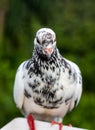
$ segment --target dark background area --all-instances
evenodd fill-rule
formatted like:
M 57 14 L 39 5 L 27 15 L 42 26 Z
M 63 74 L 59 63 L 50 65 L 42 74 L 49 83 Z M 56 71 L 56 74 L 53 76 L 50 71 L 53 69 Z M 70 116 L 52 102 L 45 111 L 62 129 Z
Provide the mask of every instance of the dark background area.
M 18 109 L 17 109 L 15 104 L 13 100 L 13 88 L 14 80 L 17 68 L 23 61 L 32 57 L 33 43 L 36 31 L 40 28 L 44 27 L 48 27 L 52 29 L 56 32 L 57 38 L 57 46 L 59 49 L 61 54 L 66 58 L 76 63 L 80 68 L 82 72 L 83 80 L 83 94 L 80 102 L 77 108 L 75 109 L 64 118 L 64 124 L 70 123 L 74 126 L 82 128 L 85 128 L 93 130 L 95 129 L 95 90 L 95 0 L 0 0 L 0 128 L 2 127 L 11 120 L 16 117 L 22 116 Z

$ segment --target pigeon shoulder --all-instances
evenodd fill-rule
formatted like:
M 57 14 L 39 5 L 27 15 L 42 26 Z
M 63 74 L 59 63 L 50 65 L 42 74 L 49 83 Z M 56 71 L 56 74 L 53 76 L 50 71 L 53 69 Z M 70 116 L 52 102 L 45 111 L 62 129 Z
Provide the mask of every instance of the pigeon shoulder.
M 65 58 L 64 58 L 66 61 L 67 62 L 72 66 L 70 67 L 76 68 L 74 69 L 78 72 L 81 72 L 79 66 L 75 63 Z

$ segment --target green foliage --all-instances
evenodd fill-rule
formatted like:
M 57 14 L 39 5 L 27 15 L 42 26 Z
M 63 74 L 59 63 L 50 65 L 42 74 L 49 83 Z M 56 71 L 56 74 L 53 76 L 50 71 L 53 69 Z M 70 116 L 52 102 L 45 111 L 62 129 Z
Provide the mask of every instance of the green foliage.
M 42 27 L 49 27 L 53 29 L 56 33 L 57 37 L 57 45 L 62 55 L 76 63 L 80 68 L 82 72 L 83 78 L 83 95 L 79 106 L 72 112 L 67 115 L 64 119 L 65 124 L 71 123 L 75 126 L 81 127 L 83 128 L 94 129 L 95 125 L 95 104 L 94 100 L 95 82 L 94 78 L 95 70 L 95 49 L 94 51 L 95 45 L 95 6 L 95 0 L 88 1 L 82 0 L 53 0 L 0 0 L 0 12 L 1 14 L 1 10 L 6 12 L 6 15 L 3 16 L 5 19 L 4 32 L 3 36 L 3 40 L 0 44 L 0 107 L 2 111 L 0 114 L 0 127 L 1 127 L 8 122 L 17 116 L 21 116 L 19 110 L 17 109 L 13 100 L 13 87 L 16 70 L 19 64 L 23 61 L 31 57 L 33 48 L 33 41 L 37 30 Z M 3 19 L 0 14 L 0 20 Z M 0 26 L 2 26 L 1 21 Z

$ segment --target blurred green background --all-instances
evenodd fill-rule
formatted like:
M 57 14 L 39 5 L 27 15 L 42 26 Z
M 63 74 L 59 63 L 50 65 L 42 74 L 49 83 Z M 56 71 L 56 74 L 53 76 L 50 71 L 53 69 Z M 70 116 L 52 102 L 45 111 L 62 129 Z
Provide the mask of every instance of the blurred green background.
M 16 117 L 22 116 L 18 109 L 17 109 L 15 104 L 13 100 L 13 87 L 16 70 L 20 63 L 32 56 L 33 45 L 33 41 L 35 36 L 36 31 L 40 28 L 45 27 L 49 27 L 53 29 L 56 33 L 57 37 L 57 45 L 61 53 L 64 57 L 69 59 L 76 63 L 80 68 L 82 72 L 83 80 L 83 94 L 80 102 L 77 108 L 75 109 L 64 118 L 64 123 L 66 124 L 70 123 L 74 126 L 82 128 L 87 128 L 93 130 L 95 129 L 95 72 L 95 0 L 0 0 L 0 128 L 2 127 L 11 120 Z

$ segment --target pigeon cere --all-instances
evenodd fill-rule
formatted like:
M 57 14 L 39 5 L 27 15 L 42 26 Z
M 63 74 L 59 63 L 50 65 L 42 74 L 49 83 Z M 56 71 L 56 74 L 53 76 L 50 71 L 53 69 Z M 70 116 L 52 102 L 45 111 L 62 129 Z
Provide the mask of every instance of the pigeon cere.
M 34 120 L 38 120 L 43 121 L 50 122 L 53 124 L 59 124 L 59 130 L 62 130 L 62 120 L 66 114 L 74 109 L 78 104 L 80 100 L 82 92 L 82 79 L 81 72 L 78 66 L 74 63 L 65 58 L 60 54 L 56 44 L 56 35 L 54 31 L 52 29 L 48 28 L 42 28 L 38 30 L 34 39 L 34 45 L 33 54 L 31 58 L 25 61 L 19 66 L 17 71 L 16 74 L 14 85 L 14 100 L 17 106 L 25 117 L 27 118 L 27 121 L 29 125 L 30 130 L 36 130 Z

